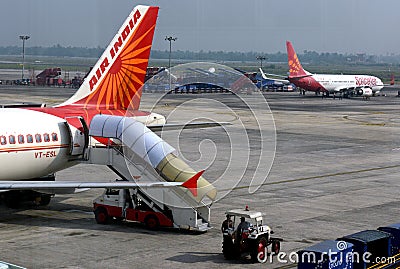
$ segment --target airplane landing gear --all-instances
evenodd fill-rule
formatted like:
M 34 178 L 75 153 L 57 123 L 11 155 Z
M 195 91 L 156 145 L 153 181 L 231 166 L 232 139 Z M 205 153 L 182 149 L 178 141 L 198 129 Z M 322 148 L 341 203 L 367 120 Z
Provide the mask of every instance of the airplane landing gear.
M 5 205 L 10 208 L 15 209 L 19 208 L 23 202 L 33 202 L 34 205 L 41 206 L 45 206 L 49 204 L 53 195 L 49 194 L 46 194 L 33 191 L 20 191 L 15 190 L 11 191 L 4 192 L 1 199 L 3 200 Z
M 6 206 L 10 208 L 15 209 L 19 208 L 21 203 L 21 198 L 20 191 L 9 191 L 4 194 L 4 202 Z

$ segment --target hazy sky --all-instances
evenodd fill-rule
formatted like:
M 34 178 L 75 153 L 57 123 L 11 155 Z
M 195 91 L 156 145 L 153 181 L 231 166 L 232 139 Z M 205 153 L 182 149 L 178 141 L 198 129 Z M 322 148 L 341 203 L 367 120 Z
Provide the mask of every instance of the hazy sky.
M 26 33 L 32 37 L 26 42 L 27 46 L 52 46 L 58 44 L 63 46 L 106 47 L 134 6 L 138 4 L 156 5 L 160 7 L 153 48 L 163 50 L 168 48 L 168 42 L 164 40 L 166 35 L 172 35 L 179 38 L 173 45 L 173 49 L 197 51 L 201 50 L 228 51 L 286 52 L 285 45 L 286 40 L 292 41 L 297 51 L 310 50 L 321 52 L 362 53 L 375 54 L 400 53 L 400 36 L 397 31 L 400 24 L 400 1 L 396 0 L 245 0 L 166 0 L 160 1 L 102 0 L 1 0 L 0 19 L 1 30 L 0 46 L 15 45 L 22 46 L 18 36 Z

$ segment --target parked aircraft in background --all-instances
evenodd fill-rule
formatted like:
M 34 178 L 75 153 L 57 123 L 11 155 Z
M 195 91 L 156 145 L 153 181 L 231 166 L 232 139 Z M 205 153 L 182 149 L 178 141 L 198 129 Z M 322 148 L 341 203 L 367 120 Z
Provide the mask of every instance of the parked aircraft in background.
M 353 93 L 360 96 L 368 97 L 380 92 L 381 89 L 385 86 L 379 78 L 369 75 L 346 75 L 324 74 L 313 74 L 305 70 L 304 70 L 292 45 L 288 40 L 286 43 L 287 48 L 289 72 L 289 76 L 287 79 L 292 83 L 306 91 L 311 91 L 328 95 L 331 93 L 338 93 L 346 95 Z
M 331 94 L 338 94 L 346 96 L 351 96 L 355 95 L 358 96 L 369 97 L 379 93 L 384 86 L 394 85 L 394 79 L 393 75 L 390 84 L 383 84 L 381 80 L 377 77 L 369 75 L 359 75 L 313 74 L 305 70 L 304 70 L 292 45 L 288 40 L 286 43 L 288 57 L 289 75 L 288 77 L 272 74 L 265 74 L 262 69 L 260 71 L 264 79 L 269 79 L 285 83 L 292 83 L 297 87 L 301 89 L 303 94 L 307 91 L 311 91 L 317 94 L 321 93 L 328 96 Z
M 295 85 L 289 82 L 289 80 L 285 79 L 273 78 L 267 77 L 267 75 L 263 72 L 262 68 L 259 68 L 259 70 L 261 75 L 262 76 L 257 78 L 258 82 L 257 83 L 257 87 L 261 89 L 265 89 L 266 88 L 276 90 L 291 91 L 295 90 Z M 277 76 L 272 74 L 271 74 L 273 76 Z

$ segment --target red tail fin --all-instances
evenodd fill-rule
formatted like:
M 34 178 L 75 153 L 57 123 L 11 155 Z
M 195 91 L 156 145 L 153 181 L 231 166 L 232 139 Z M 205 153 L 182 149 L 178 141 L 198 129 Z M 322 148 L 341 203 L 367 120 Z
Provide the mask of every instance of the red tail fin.
M 183 183 L 181 186 L 186 188 L 189 189 L 192 194 L 196 197 L 198 192 L 197 187 L 197 182 L 200 177 L 201 177 L 205 170 L 202 170 Z
M 289 77 L 294 77 L 305 76 L 309 74 L 308 72 L 304 70 L 301 64 L 293 47 L 290 41 L 287 41 L 286 43 L 288 59 L 289 73 Z
M 395 78 L 393 73 L 391 76 L 391 78 L 390 85 L 394 85 L 395 83 Z
M 135 109 L 139 108 L 141 93 L 141 88 L 144 83 L 145 76 L 152 43 L 158 11 L 158 7 L 138 6 L 137 5 L 125 21 L 84 82 L 75 94 L 69 100 L 58 106 L 70 106 L 86 108 L 103 109 L 126 109 L 131 105 Z

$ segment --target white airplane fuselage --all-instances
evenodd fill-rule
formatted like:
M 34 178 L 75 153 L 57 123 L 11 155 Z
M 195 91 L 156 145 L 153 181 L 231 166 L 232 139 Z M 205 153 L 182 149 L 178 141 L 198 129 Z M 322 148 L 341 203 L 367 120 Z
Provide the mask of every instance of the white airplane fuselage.
M 368 75 L 346 75 L 324 74 L 313 74 L 303 69 L 298 57 L 290 41 L 286 41 L 288 59 L 289 75 L 288 80 L 296 86 L 308 91 L 331 93 L 347 93 L 352 92 L 360 96 L 368 97 L 380 91 L 385 86 L 380 79 L 374 76 Z
M 12 108 L 2 108 L 0 111 L 0 117 L 2 120 L 0 127 L 0 162 L 2 165 L 2 173 L 0 173 L 0 181 L 19 180 L 26 180 L 44 177 L 48 175 L 72 166 L 78 164 L 88 146 L 88 134 L 80 127 L 74 126 L 71 122 L 77 124 L 79 117 L 62 118 L 57 116 L 38 111 L 28 109 Z M 146 125 L 157 124 L 165 124 L 165 117 L 155 113 L 151 113 L 147 116 L 143 116 L 132 117 Z M 93 138 L 90 142 L 94 145 L 105 142 Z
M 379 92 L 383 87 L 382 81 L 378 78 L 374 76 L 364 75 L 343 75 L 321 74 L 312 74 L 312 75 L 300 78 L 289 78 L 289 80 L 297 86 L 310 91 L 329 92 L 331 93 L 338 92 L 348 89 L 366 88 L 367 87 L 371 89 L 373 93 Z
M 55 116 L 35 111 L 8 108 L 6 109 L 0 109 L 0 117 L 2 120 L 0 127 L 0 162 L 3 168 L 0 176 L 0 180 L 16 180 L 38 178 L 58 171 L 74 164 L 73 162 L 69 162 L 71 147 L 71 140 L 70 129 L 65 120 Z

